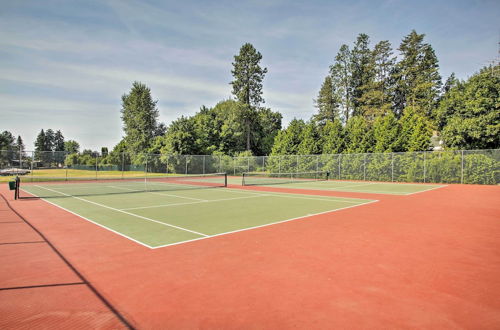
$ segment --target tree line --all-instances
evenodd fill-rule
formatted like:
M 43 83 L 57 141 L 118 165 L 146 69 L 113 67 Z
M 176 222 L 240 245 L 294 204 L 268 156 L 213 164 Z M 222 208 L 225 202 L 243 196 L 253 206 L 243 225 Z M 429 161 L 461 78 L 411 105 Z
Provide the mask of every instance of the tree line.
M 443 85 L 439 70 L 439 63 L 433 47 L 425 41 L 425 35 L 410 31 L 395 50 L 386 39 L 372 46 L 368 34 L 359 34 L 352 45 L 342 45 L 329 66 L 313 105 L 316 109 L 308 120 L 293 119 L 286 128 L 282 128 L 282 114 L 264 105 L 263 82 L 268 69 L 261 66 L 262 54 L 249 43 L 242 45 L 232 64 L 232 98 L 220 101 L 213 107 L 202 106 L 194 116 L 181 116 L 167 126 L 159 121 L 157 101 L 152 98 L 150 87 L 140 82 L 134 82 L 130 91 L 122 96 L 121 118 L 123 123 L 124 138 L 108 153 L 107 148 L 100 150 L 105 162 L 112 164 L 117 162 L 121 153 L 139 155 L 145 153 L 188 154 L 264 155 L 425 151 L 432 148 L 431 137 L 442 140 L 444 149 L 487 149 L 500 148 L 500 65 L 485 67 L 463 82 L 452 74 Z M 97 152 L 86 150 L 80 154 L 77 141 L 64 141 L 61 131 L 48 130 L 40 132 L 35 143 L 36 151 L 64 151 L 73 154 L 70 164 L 91 162 Z M 12 137 L 2 136 L 0 144 L 14 145 Z
M 262 55 L 249 43 L 242 45 L 232 64 L 232 99 L 221 101 L 212 108 L 202 106 L 194 116 L 176 118 L 168 127 L 158 125 L 158 110 L 147 86 L 135 81 L 130 92 L 122 96 L 122 115 L 125 137 L 112 151 L 138 153 L 259 155 L 425 151 L 432 148 L 431 137 L 442 140 L 444 149 L 483 149 L 500 148 L 499 67 L 485 67 L 465 81 L 460 81 L 452 74 L 443 84 L 440 76 L 438 59 L 432 46 L 425 41 L 425 35 L 412 30 L 400 43 L 396 54 L 388 40 L 378 42 L 372 48 L 368 34 L 360 34 L 352 45 L 341 45 L 313 103 L 317 110 L 309 120 L 293 119 L 286 128 L 282 128 L 282 117 L 279 112 L 263 106 L 263 80 L 268 70 L 260 65 Z

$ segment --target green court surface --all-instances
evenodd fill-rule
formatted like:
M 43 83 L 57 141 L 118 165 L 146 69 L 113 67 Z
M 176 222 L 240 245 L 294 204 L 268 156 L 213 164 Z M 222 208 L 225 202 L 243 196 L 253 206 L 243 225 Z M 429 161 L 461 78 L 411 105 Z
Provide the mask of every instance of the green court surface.
M 447 186 L 446 185 L 428 184 L 395 183 L 377 182 L 353 181 L 323 180 L 325 181 L 311 181 L 298 179 L 292 182 L 285 179 L 276 179 L 270 180 L 266 177 L 260 178 L 252 176 L 250 185 L 255 186 L 262 186 L 291 189 L 304 189 L 315 190 L 338 191 L 348 192 L 371 193 L 381 194 L 404 195 L 409 195 L 439 188 Z M 228 183 L 233 184 L 241 185 L 242 181 L 241 177 L 228 177 Z M 284 182 L 272 182 L 281 180 Z
M 73 182 L 68 184 L 46 183 L 26 185 L 22 187 L 22 194 L 42 197 L 46 201 L 147 247 L 154 248 L 196 240 L 278 223 L 375 202 L 372 200 L 252 191 L 217 187 L 197 187 L 190 189 L 184 185 L 154 183 L 155 191 L 144 191 L 144 182 L 87 182 L 77 183 Z

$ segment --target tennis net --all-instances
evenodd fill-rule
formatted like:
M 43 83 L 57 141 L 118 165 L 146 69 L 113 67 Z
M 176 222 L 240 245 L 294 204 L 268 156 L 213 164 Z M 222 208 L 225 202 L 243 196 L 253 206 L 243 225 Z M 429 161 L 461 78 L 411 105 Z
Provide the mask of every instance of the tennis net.
M 183 190 L 194 189 L 202 189 L 222 187 L 227 187 L 227 177 L 226 173 L 214 173 L 212 174 L 177 176 L 157 176 L 145 177 L 121 178 L 100 178 L 96 179 L 82 178 L 43 178 L 39 177 L 36 181 L 21 181 L 19 188 L 19 198 L 56 198 L 80 196 L 88 196 L 139 193 Z
M 278 184 L 299 183 L 314 181 L 321 181 L 328 180 L 329 172 L 310 172 L 288 173 L 276 173 L 254 172 L 243 172 L 242 183 L 243 186 L 261 185 L 274 185 Z

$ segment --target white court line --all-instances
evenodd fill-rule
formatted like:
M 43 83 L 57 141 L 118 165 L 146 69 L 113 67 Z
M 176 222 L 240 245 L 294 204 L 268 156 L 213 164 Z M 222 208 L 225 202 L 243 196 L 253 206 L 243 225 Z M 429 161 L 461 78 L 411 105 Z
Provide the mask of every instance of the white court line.
M 122 233 L 116 231 L 106 226 L 100 224 L 94 221 L 79 214 L 69 210 L 59 205 L 49 201 L 48 200 L 37 195 L 32 192 L 26 191 L 23 188 L 22 190 L 29 194 L 41 199 L 46 202 L 67 212 L 79 217 L 100 227 L 119 235 L 130 240 L 143 246 L 148 248 L 153 249 L 153 247 L 149 245 L 130 237 Z
M 210 238 L 227 235 L 231 234 L 270 226 L 287 222 L 298 220 L 309 217 L 325 214 L 356 207 L 373 203 L 378 202 L 378 200 L 375 200 L 359 204 L 331 210 L 326 211 L 313 214 L 310 214 L 298 217 L 288 219 L 279 221 L 257 226 L 250 227 L 242 229 L 221 233 L 213 235 L 206 237 L 199 238 L 168 244 L 157 246 L 152 247 L 152 249 L 162 248 L 164 247 L 182 244 L 205 239 Z
M 329 188 L 330 189 L 337 189 L 342 188 L 357 187 L 362 186 L 373 185 L 377 183 L 364 183 L 366 184 L 352 185 L 348 185 L 340 186 Z
M 136 240 L 124 234 L 115 231 L 107 227 L 56 204 L 42 198 L 46 202 L 62 209 L 81 218 L 128 239 L 148 248 L 153 249 L 182 244 L 204 239 L 220 236 L 246 231 L 292 221 L 314 216 L 338 211 L 378 202 L 378 200 L 363 200 L 366 202 L 361 202 L 354 205 L 344 207 L 317 213 L 313 214 L 309 214 L 302 216 L 279 221 L 257 226 L 211 235 L 202 234 L 203 237 L 157 246 L 152 246 Z M 128 214 L 129 213 L 90 201 L 80 198 L 62 193 L 63 192 L 54 191 L 54 192 L 78 199 L 107 208 L 113 209 Z M 229 191 L 239 193 L 258 195 L 263 195 L 261 194 L 241 189 L 236 189 L 232 188 L 224 191 Z M 268 193 L 267 191 L 265 195 L 270 195 L 288 197 L 297 197 L 295 196 L 288 196 L 291 194 L 281 193 Z M 325 201 L 342 201 L 347 202 L 345 199 L 318 199 Z M 150 219 L 130 213 L 130 215 L 148 220 L 150 221 L 157 222 L 156 220 Z M 39 188 L 50 190 L 50 189 L 39 186 Z M 302 194 L 298 194 L 296 195 L 309 196 Z M 38 197 L 34 194 L 29 192 L 28 193 Z M 165 223 L 161 223 L 159 224 L 168 225 Z M 258 198 L 262 196 L 254 196 Z M 170 226 L 177 227 L 172 225 Z
M 89 203 L 105 208 L 110 209 L 114 211 L 119 212 L 136 217 L 162 225 L 170 227 L 189 232 L 202 236 L 208 237 L 210 235 L 208 235 L 198 232 L 184 228 L 173 225 L 156 220 L 135 214 L 125 211 L 118 209 L 102 204 L 88 200 L 78 197 L 70 195 L 48 188 L 36 185 L 34 186 L 51 191 L 57 193 L 70 197 Z
M 254 196 L 240 197 L 221 199 L 210 200 L 206 200 L 195 202 L 176 203 L 170 204 L 165 204 L 149 206 L 139 207 L 120 209 L 123 210 L 134 210 L 143 209 L 156 208 L 174 206 L 184 205 L 201 204 L 208 203 L 225 201 L 243 199 L 255 198 L 260 197 L 267 196 L 269 195 L 262 194 L 260 195 Z
M 193 200 L 202 201 L 208 201 L 208 200 L 190 197 L 181 196 L 172 194 L 168 194 L 156 192 L 147 191 L 140 191 L 140 190 L 137 192 L 141 192 L 155 194 L 165 196 L 181 198 Z M 115 186 L 106 186 L 108 187 L 130 191 L 138 191 L 134 189 L 133 189 Z
M 290 193 L 279 193 L 266 191 L 264 192 L 268 195 L 286 197 L 294 198 L 307 199 L 327 201 L 333 201 L 351 203 L 360 203 L 353 200 L 366 201 L 371 201 L 372 199 L 349 198 L 336 197 L 324 196 L 319 196 L 325 198 L 316 198 L 310 197 L 311 195 L 300 194 Z M 256 192 L 252 192 L 249 190 L 234 188 L 229 189 L 224 191 L 229 191 L 233 192 L 240 193 L 259 194 Z M 323 189 L 322 189 L 322 191 L 328 191 Z M 301 196 L 308 196 L 306 197 L 299 197 Z
M 428 191 L 437 189 L 446 187 L 449 185 L 441 185 L 439 186 L 433 187 L 425 190 L 409 193 L 405 194 L 407 195 L 411 195 L 423 192 L 427 192 Z

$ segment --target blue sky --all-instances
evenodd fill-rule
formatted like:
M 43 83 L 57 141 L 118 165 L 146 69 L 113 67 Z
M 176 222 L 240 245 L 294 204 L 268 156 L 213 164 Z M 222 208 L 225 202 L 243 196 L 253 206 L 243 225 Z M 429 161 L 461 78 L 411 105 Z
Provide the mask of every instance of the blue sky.
M 426 35 L 426 41 L 433 46 L 440 61 L 440 71 L 444 80 L 453 71 L 460 78 L 466 78 L 497 56 L 500 33 L 500 1 L 279 1 L 256 0 L 252 1 L 62 1 L 0 1 L 0 130 L 8 130 L 24 138 L 27 149 L 32 149 L 36 134 L 43 128 L 61 129 L 67 139 L 76 139 L 82 147 L 100 150 L 101 146 L 113 147 L 122 137 L 120 114 L 121 95 L 129 91 L 134 79 L 150 86 L 154 98 L 159 100 L 160 120 L 168 124 L 180 115 L 192 115 L 203 105 L 210 107 L 231 96 L 231 62 L 243 44 L 250 41 L 263 56 L 262 65 L 269 68 L 264 83 L 265 105 L 284 114 L 284 125 L 294 117 L 308 119 L 314 112 L 313 101 L 341 44 L 352 44 L 359 33 L 369 34 L 372 45 L 381 40 L 389 40 L 396 50 L 402 38 L 413 29 Z

